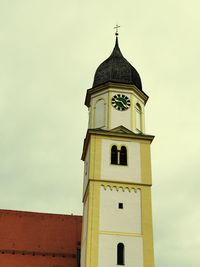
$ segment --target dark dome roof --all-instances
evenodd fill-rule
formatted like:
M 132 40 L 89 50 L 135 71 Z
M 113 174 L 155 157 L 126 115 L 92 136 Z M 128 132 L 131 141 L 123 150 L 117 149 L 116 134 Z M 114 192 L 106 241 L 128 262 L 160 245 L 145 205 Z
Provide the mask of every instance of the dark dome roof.
M 123 56 L 120 50 L 118 43 L 118 37 L 116 37 L 116 41 L 115 46 L 112 53 L 109 58 L 108 58 L 102 63 L 100 65 L 97 69 L 94 78 L 93 87 L 94 87 L 107 82 L 117 82 L 122 83 L 131 84 L 135 85 L 138 89 L 142 90 L 142 85 L 140 77 L 137 71 Z

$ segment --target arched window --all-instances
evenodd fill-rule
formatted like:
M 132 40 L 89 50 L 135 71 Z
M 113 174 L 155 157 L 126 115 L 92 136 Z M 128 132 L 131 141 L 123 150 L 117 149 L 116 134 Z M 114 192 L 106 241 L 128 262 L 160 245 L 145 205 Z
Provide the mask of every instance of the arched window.
M 120 150 L 118 150 L 116 145 L 113 145 L 111 149 L 111 164 L 120 165 L 127 165 L 127 148 L 125 146 L 121 146 Z
M 141 132 L 142 130 L 142 111 L 141 107 L 139 103 L 137 103 L 135 109 L 136 107 L 136 129 Z
M 113 145 L 111 149 L 111 164 L 118 164 L 118 155 L 117 146 Z
M 120 165 L 127 165 L 127 150 L 125 146 L 122 146 L 120 152 Z
M 124 265 L 124 244 L 122 243 L 118 243 L 117 248 L 117 265 Z

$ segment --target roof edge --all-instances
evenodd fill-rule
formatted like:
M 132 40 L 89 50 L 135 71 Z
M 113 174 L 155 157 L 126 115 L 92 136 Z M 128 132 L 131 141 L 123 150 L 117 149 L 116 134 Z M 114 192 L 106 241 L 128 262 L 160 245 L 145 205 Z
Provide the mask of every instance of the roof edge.
M 19 214 L 21 213 L 29 215 L 33 214 L 37 215 L 58 216 L 62 216 L 77 217 L 82 217 L 82 215 L 66 214 L 54 213 L 42 212 L 26 211 L 16 210 L 4 209 L 0 209 L 0 213 L 9 214 Z
M 136 93 L 144 100 L 145 103 L 145 105 L 148 100 L 149 96 L 143 91 L 137 88 L 135 85 L 116 82 L 110 82 L 112 81 L 93 87 L 89 89 L 87 89 L 86 98 L 85 97 L 85 102 L 84 104 L 88 107 L 90 106 L 90 102 L 91 96 L 92 94 L 97 93 L 106 89 L 109 89 L 111 87 L 115 87 L 117 89 L 123 89 L 132 90 Z

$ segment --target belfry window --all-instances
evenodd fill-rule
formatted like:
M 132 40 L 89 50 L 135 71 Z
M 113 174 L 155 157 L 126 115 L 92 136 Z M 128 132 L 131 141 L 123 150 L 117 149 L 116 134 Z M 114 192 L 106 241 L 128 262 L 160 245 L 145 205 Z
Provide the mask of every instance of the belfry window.
M 115 146 L 112 146 L 111 153 L 111 164 L 118 164 L 118 155 L 117 146 L 113 145 Z
M 120 165 L 127 165 L 127 150 L 125 146 L 122 146 L 120 152 Z
M 142 129 L 142 111 L 141 106 L 137 103 L 135 107 L 136 113 L 136 130 L 140 131 L 141 133 Z
M 117 265 L 124 265 L 124 244 L 122 243 L 118 243 L 117 248 Z
M 118 150 L 116 145 L 113 145 L 111 149 L 111 164 L 120 165 L 127 165 L 127 148 L 125 146 L 121 146 L 120 150 Z

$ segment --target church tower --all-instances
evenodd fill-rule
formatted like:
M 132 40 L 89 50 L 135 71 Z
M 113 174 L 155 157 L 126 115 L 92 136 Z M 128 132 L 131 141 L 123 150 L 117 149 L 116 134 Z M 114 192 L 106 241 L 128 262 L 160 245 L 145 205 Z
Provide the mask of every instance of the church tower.
M 154 267 L 151 197 L 151 170 L 150 145 L 154 137 L 145 133 L 145 118 L 144 114 L 145 107 L 148 97 L 143 90 L 141 80 L 139 75 L 135 68 L 124 58 L 120 50 L 118 42 L 118 35 L 116 32 L 116 41 L 113 51 L 110 56 L 97 68 L 94 79 L 93 87 L 87 90 L 85 104 L 88 108 L 89 112 L 89 120 L 88 129 L 84 143 L 82 157 L 84 162 L 83 209 L 83 219 L 81 249 L 81 267 L 114 267 L 124 265 L 128 267 Z

